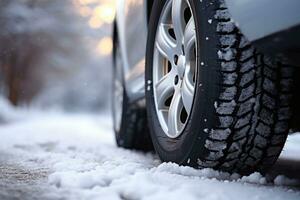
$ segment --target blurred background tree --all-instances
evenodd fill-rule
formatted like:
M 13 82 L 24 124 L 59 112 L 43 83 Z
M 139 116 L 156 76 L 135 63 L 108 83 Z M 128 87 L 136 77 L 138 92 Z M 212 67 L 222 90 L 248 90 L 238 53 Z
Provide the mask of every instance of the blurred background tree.
M 111 61 L 110 56 L 112 47 L 112 43 L 110 38 L 111 28 L 111 24 L 114 18 L 114 2 L 105 0 L 0 0 L 0 63 L 1 93 L 5 96 L 15 105 L 26 105 L 47 108 L 57 107 L 72 111 L 83 110 L 102 110 L 108 107 L 109 94 L 107 92 L 110 85 L 110 75 Z

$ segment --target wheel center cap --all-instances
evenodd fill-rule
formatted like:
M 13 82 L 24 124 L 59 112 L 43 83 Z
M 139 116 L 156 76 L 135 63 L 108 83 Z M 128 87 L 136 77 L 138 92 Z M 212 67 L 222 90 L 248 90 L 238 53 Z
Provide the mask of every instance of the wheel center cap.
M 185 71 L 185 67 L 186 61 L 185 56 L 181 55 L 180 55 L 178 59 L 177 70 L 179 77 L 182 79 L 184 75 Z

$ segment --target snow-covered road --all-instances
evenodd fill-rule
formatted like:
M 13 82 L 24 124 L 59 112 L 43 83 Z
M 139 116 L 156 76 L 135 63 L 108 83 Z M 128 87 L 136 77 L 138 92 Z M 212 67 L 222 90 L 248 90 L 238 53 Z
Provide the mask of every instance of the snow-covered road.
M 155 155 L 125 150 L 116 147 L 111 129 L 110 117 L 84 114 L 67 114 L 51 112 L 30 112 L 26 113 L 22 112 L 21 117 L 12 116 L 13 120 L 8 120 L 0 126 L 0 200 L 13 199 L 111 199 L 136 200 L 145 199 L 182 199 L 225 200 L 270 199 L 274 200 L 281 199 L 287 200 L 300 199 L 299 181 L 279 176 L 270 182 L 258 174 L 253 174 L 248 177 L 241 177 L 218 172 L 210 169 L 197 170 L 187 167 L 181 167 L 171 163 L 161 163 Z M 300 151 L 300 139 L 299 135 L 293 135 L 283 156 L 288 159 L 294 159 L 294 154 Z

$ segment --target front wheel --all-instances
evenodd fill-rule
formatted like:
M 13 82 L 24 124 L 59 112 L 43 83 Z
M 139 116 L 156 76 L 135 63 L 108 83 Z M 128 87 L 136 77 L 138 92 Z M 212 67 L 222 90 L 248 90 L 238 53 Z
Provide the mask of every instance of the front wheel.
M 146 73 L 145 78 L 148 121 L 154 146 L 161 159 L 200 168 L 207 167 L 246 174 L 255 171 L 265 172 L 276 161 L 284 145 L 288 132 L 291 115 L 291 108 L 292 68 L 278 63 L 273 63 L 255 49 L 240 32 L 233 22 L 224 2 L 220 0 L 207 1 L 191 0 L 155 0 L 150 21 L 146 57 Z

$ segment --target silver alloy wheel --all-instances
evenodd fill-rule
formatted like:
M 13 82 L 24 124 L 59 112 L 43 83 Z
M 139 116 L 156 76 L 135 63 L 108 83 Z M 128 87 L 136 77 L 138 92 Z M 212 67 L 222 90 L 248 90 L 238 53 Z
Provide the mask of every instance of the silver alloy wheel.
M 196 77 L 196 60 L 197 52 L 196 41 L 195 24 L 190 5 L 187 0 L 169 0 L 163 9 L 158 26 L 156 36 L 153 60 L 153 86 L 156 111 L 161 126 L 167 136 L 173 138 L 180 136 L 188 120 L 193 105 Z
M 113 103 L 113 115 L 114 127 L 115 131 L 119 132 L 120 131 L 122 118 L 123 110 L 124 91 L 122 75 L 122 64 L 120 52 L 118 46 L 116 47 L 115 60 L 115 71 L 113 83 L 113 96 L 114 94 Z

